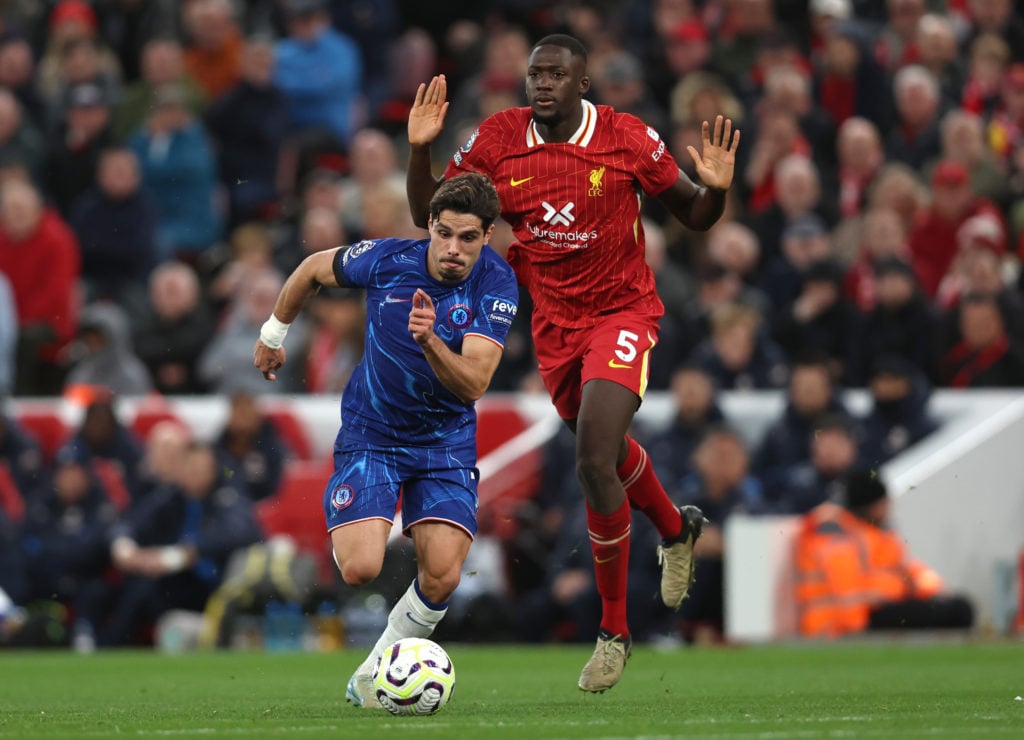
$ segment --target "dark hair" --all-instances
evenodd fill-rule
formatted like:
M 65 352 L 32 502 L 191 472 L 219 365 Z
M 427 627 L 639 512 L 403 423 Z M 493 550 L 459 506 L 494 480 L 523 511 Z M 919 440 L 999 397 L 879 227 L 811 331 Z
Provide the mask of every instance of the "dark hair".
M 436 221 L 442 211 L 449 210 L 462 214 L 471 214 L 480 218 L 484 232 L 488 229 L 499 215 L 501 208 L 496 188 L 489 178 L 481 174 L 470 172 L 444 181 L 430 200 L 430 217 Z
M 557 46 L 568 50 L 572 56 L 581 58 L 586 65 L 588 58 L 588 53 L 586 48 L 579 40 L 572 36 L 565 34 L 551 34 L 542 38 L 534 44 L 533 49 L 546 45 Z

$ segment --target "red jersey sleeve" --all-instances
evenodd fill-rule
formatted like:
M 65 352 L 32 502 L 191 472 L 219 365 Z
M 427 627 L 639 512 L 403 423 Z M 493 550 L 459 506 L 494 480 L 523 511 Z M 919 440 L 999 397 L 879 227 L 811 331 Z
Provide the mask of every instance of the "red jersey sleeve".
M 635 168 L 636 177 L 642 188 L 648 195 L 657 196 L 673 185 L 679 177 L 679 167 L 669 150 L 665 141 L 655 130 L 636 117 L 630 114 L 618 114 L 617 127 L 624 132 L 629 147 L 636 157 Z

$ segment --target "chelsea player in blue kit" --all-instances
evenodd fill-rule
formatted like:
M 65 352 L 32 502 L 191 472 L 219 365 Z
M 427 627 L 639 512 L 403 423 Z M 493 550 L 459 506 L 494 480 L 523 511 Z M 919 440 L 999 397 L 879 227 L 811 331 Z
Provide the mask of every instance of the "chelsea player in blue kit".
M 254 364 L 270 381 L 286 359 L 283 341 L 288 326 L 321 286 L 365 288 L 367 306 L 366 349 L 342 396 L 342 423 L 334 448 L 334 472 L 325 489 L 324 508 L 335 559 L 345 582 L 356 587 L 371 582 L 380 572 L 401 489 L 402 526 L 415 545 L 418 576 L 390 613 L 386 629 L 348 683 L 346 698 L 358 707 L 380 707 L 371 688 L 371 670 L 384 649 L 399 638 L 428 636 L 445 614 L 448 600 L 460 581 L 461 570 L 477 528 L 476 417 L 474 403 L 485 392 L 501 357 L 505 337 L 517 310 L 518 290 L 514 273 L 502 257 L 486 245 L 501 207 L 492 181 L 474 172 L 445 182 L 430 201 L 429 240 L 378 239 L 308 256 L 287 280 L 254 348 Z

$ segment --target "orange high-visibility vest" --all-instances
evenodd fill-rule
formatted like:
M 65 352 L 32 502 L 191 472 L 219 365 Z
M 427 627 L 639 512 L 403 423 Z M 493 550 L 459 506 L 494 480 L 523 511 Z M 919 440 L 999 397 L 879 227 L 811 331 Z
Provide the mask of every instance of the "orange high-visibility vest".
M 801 633 L 810 636 L 837 636 L 866 629 L 871 609 L 880 603 L 935 596 L 943 587 L 938 575 L 921 563 L 910 559 L 900 536 L 857 517 L 842 507 L 831 503 L 823 503 L 807 514 L 802 523 L 796 540 L 796 595 Z

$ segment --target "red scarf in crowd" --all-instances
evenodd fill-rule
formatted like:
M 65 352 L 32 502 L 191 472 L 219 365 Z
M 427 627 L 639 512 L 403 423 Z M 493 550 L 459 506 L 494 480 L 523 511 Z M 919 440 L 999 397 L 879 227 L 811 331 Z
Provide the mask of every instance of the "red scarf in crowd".
M 969 346 L 963 340 L 954 346 L 943 359 L 942 376 L 947 379 L 947 386 L 954 388 L 963 388 L 970 387 L 977 376 L 990 368 L 1004 356 L 1009 350 L 1009 339 L 1003 334 L 993 342 L 979 350 Z

